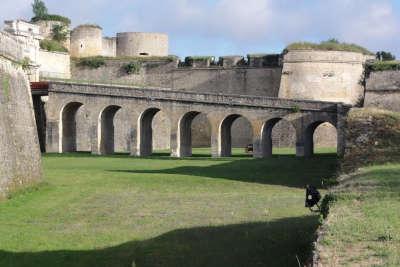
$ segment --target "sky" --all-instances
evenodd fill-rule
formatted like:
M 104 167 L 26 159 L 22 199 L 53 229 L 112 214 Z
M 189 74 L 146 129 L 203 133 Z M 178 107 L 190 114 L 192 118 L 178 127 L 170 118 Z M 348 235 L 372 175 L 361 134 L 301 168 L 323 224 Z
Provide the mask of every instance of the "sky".
M 317 42 L 333 38 L 346 42 L 359 44 L 373 51 L 390 51 L 400 58 L 400 0 L 209 0 L 70 0 L 66 1 L 56 0 L 45 0 L 49 13 L 67 16 L 72 20 L 72 26 L 87 23 L 94 23 L 103 27 L 103 35 L 108 36 L 115 36 L 117 32 L 133 31 L 142 32 L 161 32 L 169 34 L 170 42 L 170 53 L 181 57 L 195 55 L 203 56 L 244 55 L 251 53 L 280 53 L 290 42 L 303 41 Z M 0 0 L 0 21 L 17 18 L 28 19 L 32 17 L 31 4 L 32 0 Z

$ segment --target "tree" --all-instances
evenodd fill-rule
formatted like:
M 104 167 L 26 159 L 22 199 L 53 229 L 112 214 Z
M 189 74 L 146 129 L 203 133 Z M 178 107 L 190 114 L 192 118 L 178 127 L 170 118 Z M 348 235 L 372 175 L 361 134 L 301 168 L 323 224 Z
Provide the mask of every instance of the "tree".
M 393 55 L 389 52 L 384 51 L 380 51 L 376 53 L 376 58 L 381 61 L 391 61 L 396 59 L 394 55 Z
M 41 0 L 34 0 L 34 2 L 32 4 L 32 9 L 34 14 L 36 18 L 41 18 L 45 17 L 48 13 L 47 7 L 46 7 L 45 3 Z
M 64 25 L 54 25 L 52 30 L 53 34 L 53 40 L 55 40 L 59 42 L 62 42 L 66 40 L 67 38 L 68 32 L 68 28 Z

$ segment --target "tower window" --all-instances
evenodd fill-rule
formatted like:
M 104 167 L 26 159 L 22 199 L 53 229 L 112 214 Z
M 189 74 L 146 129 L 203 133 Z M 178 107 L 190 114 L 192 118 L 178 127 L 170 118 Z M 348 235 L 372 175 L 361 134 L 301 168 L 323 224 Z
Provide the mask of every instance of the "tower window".
M 145 53 L 143 52 L 138 55 L 144 56 L 148 56 L 149 54 L 150 53 Z

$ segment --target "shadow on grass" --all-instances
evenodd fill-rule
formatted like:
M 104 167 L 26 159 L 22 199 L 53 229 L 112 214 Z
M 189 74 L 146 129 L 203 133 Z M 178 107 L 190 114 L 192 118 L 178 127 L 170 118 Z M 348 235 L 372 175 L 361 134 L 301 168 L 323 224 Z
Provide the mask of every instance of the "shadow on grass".
M 300 158 L 290 155 L 280 155 L 267 159 L 232 159 L 229 161 L 220 158 L 221 163 L 209 166 L 185 166 L 168 169 L 138 170 L 107 170 L 111 172 L 136 173 L 151 174 L 166 174 L 187 175 L 211 178 L 216 178 L 275 185 L 281 185 L 291 187 L 304 188 L 306 184 L 312 184 L 318 187 L 322 187 L 321 183 L 323 178 L 329 178 L 335 176 L 337 168 L 337 157 L 333 154 L 326 154 L 318 157 L 308 159 Z
M 83 267 L 96 266 L 131 267 L 133 259 L 138 267 L 151 267 L 155 266 L 172 267 L 180 266 L 201 267 L 206 266 L 210 267 L 241 266 L 245 267 L 268 266 L 298 266 L 297 257 L 303 265 L 309 257 L 314 239 L 314 234 L 318 225 L 318 216 L 313 216 L 280 219 L 275 221 L 212 227 L 201 227 L 171 231 L 155 238 L 143 241 L 132 241 L 114 247 L 84 251 L 54 251 L 32 252 L 16 252 L 0 251 L 0 266 L 20 267 L 24 266 L 37 267 L 55 266 L 60 267 L 68 266 Z

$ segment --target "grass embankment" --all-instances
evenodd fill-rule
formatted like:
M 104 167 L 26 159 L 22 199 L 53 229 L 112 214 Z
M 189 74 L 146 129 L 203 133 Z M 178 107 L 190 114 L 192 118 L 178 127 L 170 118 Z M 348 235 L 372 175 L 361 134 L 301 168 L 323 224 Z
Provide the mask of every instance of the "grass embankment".
M 369 167 L 362 169 L 359 173 L 346 177 L 332 193 L 336 201 L 332 204 L 326 225 L 326 232 L 323 236 L 321 243 L 320 252 L 323 266 L 400 266 L 400 168 L 400 164 L 392 164 Z
M 96 157 L 89 154 L 45 155 L 43 160 L 45 184 L 32 191 L 15 195 L 11 199 L 0 204 L 0 266 L 132 266 L 132 260 L 140 267 L 151 266 L 298 266 L 297 259 L 304 263 L 311 252 L 311 246 L 319 219 L 304 208 L 304 187 L 306 183 L 320 184 L 321 179 L 334 175 L 336 167 L 336 155 L 326 154 L 310 159 L 297 158 L 292 155 L 278 155 L 270 159 L 253 159 L 241 154 L 231 158 L 213 159 L 204 156 L 205 150 L 195 151 L 196 157 L 185 159 L 173 159 L 161 153 L 149 158 L 134 158 L 123 155 Z

